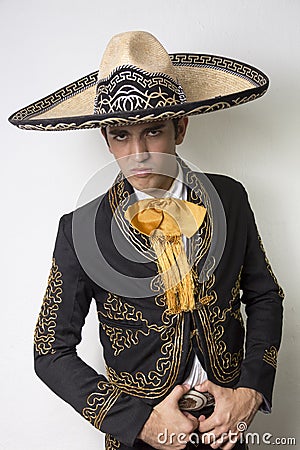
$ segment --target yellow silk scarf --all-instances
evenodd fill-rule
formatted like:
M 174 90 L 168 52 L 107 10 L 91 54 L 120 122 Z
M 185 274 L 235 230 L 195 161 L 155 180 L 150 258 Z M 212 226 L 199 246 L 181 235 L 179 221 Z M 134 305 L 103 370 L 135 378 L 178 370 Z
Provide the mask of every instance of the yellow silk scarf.
M 173 315 L 182 311 L 189 311 L 195 309 L 194 290 L 195 284 L 193 276 L 193 271 L 188 262 L 182 239 L 182 234 L 188 238 L 195 234 L 203 222 L 206 212 L 205 207 L 186 201 L 175 198 L 152 198 L 139 201 L 128 207 L 125 213 L 125 217 L 135 229 L 144 234 L 149 236 L 152 247 L 156 253 L 158 270 L 164 283 L 168 312 Z

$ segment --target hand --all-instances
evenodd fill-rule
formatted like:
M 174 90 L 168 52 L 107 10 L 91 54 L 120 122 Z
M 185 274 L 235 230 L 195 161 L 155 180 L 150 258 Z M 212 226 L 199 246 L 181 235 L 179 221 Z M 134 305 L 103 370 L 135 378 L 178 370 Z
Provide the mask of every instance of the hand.
M 226 450 L 231 450 L 235 444 L 233 440 L 239 438 L 242 434 L 238 426 L 239 423 L 244 422 L 248 428 L 262 402 L 262 395 L 253 389 L 241 387 L 234 389 L 221 387 L 207 380 L 194 388 L 201 392 L 209 391 L 215 398 L 215 408 L 213 414 L 206 419 L 203 415 L 199 417 L 199 429 L 201 433 L 208 433 L 209 435 L 203 438 L 203 443 L 210 444 L 213 449 L 220 448 Z M 231 433 L 232 442 L 228 441 Z M 216 436 L 212 444 L 212 436 Z M 229 436 L 224 437 L 225 432 Z
M 195 417 L 188 413 L 184 413 L 179 409 L 178 404 L 179 399 L 191 388 L 187 385 L 177 385 L 166 398 L 155 407 L 138 436 L 138 438 L 149 444 L 156 449 L 163 450 L 180 450 L 185 448 L 191 433 L 198 428 L 199 422 Z

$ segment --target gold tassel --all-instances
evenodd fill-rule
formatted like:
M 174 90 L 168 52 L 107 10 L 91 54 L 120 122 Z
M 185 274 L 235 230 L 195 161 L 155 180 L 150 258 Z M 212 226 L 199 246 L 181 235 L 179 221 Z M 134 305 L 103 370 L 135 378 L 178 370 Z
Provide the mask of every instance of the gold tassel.
M 168 313 L 172 314 L 176 314 L 182 311 L 190 311 L 195 308 L 194 291 L 195 283 L 194 285 L 193 273 L 187 260 L 181 236 L 165 236 L 160 230 L 155 230 L 150 236 L 151 244 L 156 253 L 158 270 L 162 278 L 164 284 Z
M 207 210 L 201 205 L 197 205 L 183 200 L 172 198 L 152 198 L 139 201 L 128 207 L 125 213 L 125 217 L 131 224 L 136 229 L 149 237 L 157 258 L 156 262 L 158 270 L 164 284 L 168 314 L 177 314 L 183 311 L 190 311 L 195 309 L 195 300 L 194 300 L 197 275 L 189 265 L 181 236 L 184 235 L 189 238 L 194 235 L 203 222 Z

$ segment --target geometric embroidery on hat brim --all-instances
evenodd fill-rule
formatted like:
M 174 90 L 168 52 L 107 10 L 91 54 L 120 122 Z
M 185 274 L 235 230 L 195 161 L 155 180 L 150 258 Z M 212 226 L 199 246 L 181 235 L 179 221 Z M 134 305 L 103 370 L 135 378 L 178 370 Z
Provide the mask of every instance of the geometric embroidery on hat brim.
M 213 55 L 191 54 L 174 54 L 170 56 L 179 81 L 188 100 L 178 104 L 154 108 L 149 108 L 132 111 L 124 111 L 105 114 L 93 114 L 98 72 L 93 72 L 20 110 L 10 116 L 9 121 L 21 129 L 51 131 L 61 130 L 88 129 L 106 126 L 128 125 L 170 119 L 222 110 L 231 107 L 243 104 L 261 97 L 267 90 L 269 83 L 267 76 L 257 69 L 247 64 L 228 58 Z

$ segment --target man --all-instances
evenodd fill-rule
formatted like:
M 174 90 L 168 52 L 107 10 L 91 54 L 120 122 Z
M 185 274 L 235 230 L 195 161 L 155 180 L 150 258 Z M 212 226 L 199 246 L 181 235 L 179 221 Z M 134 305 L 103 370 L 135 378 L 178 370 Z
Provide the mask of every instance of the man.
M 121 172 L 107 193 L 61 218 L 48 285 L 35 333 L 35 366 L 37 374 L 61 397 L 68 402 L 97 428 L 107 433 L 106 449 L 172 449 L 195 448 L 193 443 L 202 436 L 203 443 L 197 448 L 245 448 L 244 443 L 233 444 L 232 436 L 239 438 L 258 410 L 270 411 L 277 355 L 281 337 L 282 292 L 266 258 L 244 188 L 236 181 L 220 175 L 204 175 L 190 169 L 176 153 L 176 147 L 184 141 L 189 116 L 243 103 L 264 94 L 268 84 L 264 75 L 258 70 L 234 61 L 205 55 L 173 55 L 172 60 L 158 41 L 146 32 L 129 32 L 113 37 L 103 57 L 96 86 L 91 75 L 80 80 L 70 96 L 70 86 L 49 97 L 18 112 L 9 119 L 20 128 L 45 130 L 100 127 L 109 149 L 119 164 Z M 107 367 L 106 377 L 97 373 L 77 356 L 76 348 L 81 338 L 81 331 L 92 297 L 96 301 L 100 325 L 100 335 Z M 244 355 L 244 326 L 240 311 L 240 290 L 247 314 L 247 333 Z M 199 400 L 208 402 L 205 409 L 195 406 Z M 91 98 L 95 98 L 94 113 L 90 109 Z

